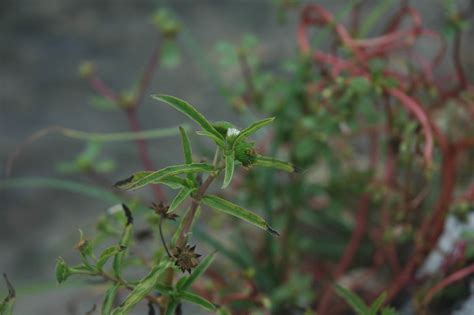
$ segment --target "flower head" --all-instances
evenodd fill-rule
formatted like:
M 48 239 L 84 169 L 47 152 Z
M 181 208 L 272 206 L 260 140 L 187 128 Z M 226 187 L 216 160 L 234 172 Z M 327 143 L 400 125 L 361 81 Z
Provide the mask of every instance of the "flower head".
M 195 268 L 199 263 L 198 258 L 202 256 L 194 252 L 196 246 L 195 245 L 191 247 L 188 243 L 182 247 L 177 246 L 173 252 L 173 256 L 175 260 L 175 265 L 180 268 L 183 273 L 186 271 L 191 274 L 191 270 Z
M 164 218 L 167 219 L 175 221 L 175 220 L 178 216 L 177 214 L 171 213 L 168 212 L 169 208 L 169 206 L 165 206 L 162 201 L 158 204 L 154 203 L 151 204 L 153 205 L 149 208 L 155 211 L 155 213 Z
M 236 128 L 235 128 L 232 127 L 227 129 L 226 137 L 229 138 L 233 138 L 239 135 L 240 133 L 240 131 Z

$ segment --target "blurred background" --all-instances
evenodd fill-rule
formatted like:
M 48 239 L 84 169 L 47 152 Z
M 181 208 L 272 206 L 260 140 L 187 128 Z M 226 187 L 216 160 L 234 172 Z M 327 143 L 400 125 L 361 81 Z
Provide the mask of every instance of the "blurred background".
M 129 89 L 136 83 L 153 49 L 161 39 L 152 23 L 153 12 L 162 7 L 169 8 L 182 24 L 182 32 L 177 39 L 181 58 L 180 64 L 173 68 L 159 67 L 147 95 L 154 93 L 166 93 L 189 101 L 211 119 L 228 119 L 238 125 L 242 124 L 222 95 L 219 85 L 222 80 L 231 80 L 241 74 L 229 72 L 224 74 L 219 69 L 215 47 L 219 41 L 239 42 L 244 34 L 251 33 L 260 39 L 259 53 L 265 68 L 272 68 L 279 60 L 296 53 L 295 36 L 298 13 L 290 10 L 285 25 L 278 22 L 278 9 L 274 1 L 228 0 L 215 1 L 99 0 L 1 0 L 0 6 L 0 160 L 5 162 L 18 145 L 38 130 L 53 125 L 94 132 L 115 132 L 128 130 L 126 118 L 121 111 L 97 110 L 89 84 L 78 73 L 78 65 L 85 60 L 93 61 L 101 78 L 117 91 Z M 54 279 L 54 266 L 56 257 L 74 255 L 72 245 L 77 239 L 77 229 L 86 227 L 94 223 L 97 216 L 111 205 L 107 202 L 73 193 L 46 187 L 0 189 L 0 271 L 7 273 L 18 290 L 17 314 L 76 314 L 69 302 L 70 295 L 81 293 L 65 284 L 59 291 Z M 11 177 L 51 177 L 77 180 L 87 185 L 89 178 L 58 172 L 58 164 L 73 159 L 84 149 L 84 143 L 54 134 L 40 139 L 25 147 L 14 162 Z M 117 169 L 106 177 L 110 184 L 142 168 L 134 147 L 128 141 L 104 145 L 101 155 L 115 159 Z M 146 97 L 138 112 L 143 129 L 171 127 L 183 122 L 183 117 L 173 110 Z M 155 168 L 168 165 L 181 158 L 181 148 L 177 136 L 148 141 Z M 432 5 L 433 0 L 418 0 L 411 3 L 419 9 L 427 26 L 435 28 L 443 13 L 441 6 Z M 472 58 L 473 41 L 465 41 L 462 48 L 466 69 L 472 69 L 474 62 Z M 311 2 L 321 4 L 333 12 L 347 1 L 316 1 Z M 368 1 L 363 10 L 369 10 L 374 1 Z

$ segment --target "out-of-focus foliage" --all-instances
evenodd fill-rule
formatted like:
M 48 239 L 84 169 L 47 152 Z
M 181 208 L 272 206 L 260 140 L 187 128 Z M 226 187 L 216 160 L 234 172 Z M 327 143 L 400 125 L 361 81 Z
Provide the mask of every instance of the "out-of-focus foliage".
M 188 102 L 169 95 L 157 95 L 152 98 L 176 109 L 202 129 L 195 133 L 213 145 L 214 157 L 193 151 L 187 127 L 141 131 L 137 115 L 156 66 L 177 67 L 181 59 L 178 38 L 183 28 L 177 14 L 167 9 L 158 10 L 151 19 L 160 39 L 142 76 L 132 88 L 116 92 L 99 79 L 95 65 L 87 61 L 80 66 L 79 72 L 100 96 L 92 98 L 92 105 L 99 110 L 122 110 L 128 119 L 130 132 L 95 134 L 60 127 L 53 129 L 66 136 L 85 141 L 85 149 L 74 158 L 57 166 L 60 172 L 89 176 L 98 186 L 90 186 L 65 180 L 38 178 L 13 179 L 0 183 L 0 187 L 45 186 L 67 190 L 107 200 L 112 206 L 98 219 L 95 231 L 81 232 L 76 247 L 81 262 L 72 265 L 59 257 L 56 266 L 56 281 L 61 283 L 83 277 L 93 277 L 105 282 L 101 314 L 127 314 L 139 303 L 149 303 L 149 314 L 181 314 L 181 303 L 191 303 L 216 314 L 342 314 L 350 309 L 361 315 L 394 315 L 396 309 L 383 306 L 410 292 L 417 310 L 423 311 L 447 301 L 453 303 L 466 292 L 466 286 L 449 287 L 451 279 L 463 280 L 464 267 L 474 262 L 474 237 L 470 231 L 463 232 L 452 253 L 447 253 L 437 274 L 412 281 L 426 256 L 435 249 L 447 217 L 451 214 L 459 221 L 466 220 L 474 208 L 472 175 L 461 171 L 472 169 L 473 93 L 456 49 L 450 57 L 455 65 L 451 86 L 444 86 L 434 70 L 441 62 L 446 41 L 452 41 L 459 51 L 460 34 L 467 29 L 468 20 L 456 1 L 443 1 L 447 16 L 443 34 L 425 28 L 417 11 L 407 5 L 394 9 L 394 1 L 379 1 L 366 15 L 362 1 L 349 1 L 334 15 L 317 5 L 301 6 L 299 1 L 275 1 L 280 22 L 301 8 L 297 35 L 294 41 L 300 51 L 271 67 L 266 63 L 263 46 L 255 35 L 245 34 L 238 43 L 218 42 L 215 47 L 222 78 L 218 83 L 227 101 L 246 124 L 247 128 L 238 128 L 236 122 L 210 121 Z M 110 141 L 134 141 L 144 169 L 116 183 L 111 190 L 106 179 L 118 167 L 112 159 L 102 155 L 101 146 Z M 172 165 L 158 170 L 154 168 L 144 140 L 180 134 L 183 156 Z M 413 46 L 423 36 L 436 40 L 441 57 L 432 59 Z M 155 202 L 150 206 L 130 191 L 151 187 Z M 15 293 L 12 289 L 0 309 L 12 308 Z M 208 189 L 217 179 L 222 191 L 209 193 Z M 199 252 L 205 244 L 213 252 L 201 259 Z M 387 24 L 380 33 L 374 30 L 377 24 Z M 214 264 L 216 250 L 223 259 Z

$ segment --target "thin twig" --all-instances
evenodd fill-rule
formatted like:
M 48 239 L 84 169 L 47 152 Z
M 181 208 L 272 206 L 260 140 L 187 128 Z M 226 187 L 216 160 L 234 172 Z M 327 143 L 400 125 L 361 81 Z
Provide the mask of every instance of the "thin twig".
M 164 237 L 162 229 L 162 224 L 164 216 L 165 215 L 161 214 L 159 222 L 159 232 L 161 240 L 162 243 L 167 254 L 169 258 L 172 258 L 172 256 L 168 248 L 165 240 Z
M 443 289 L 449 285 L 453 283 L 461 280 L 465 278 L 471 274 L 474 273 L 474 264 L 472 264 L 472 265 L 456 271 L 451 274 L 442 280 L 429 290 L 426 294 L 423 300 L 423 305 L 428 305 L 429 303 L 436 294 Z

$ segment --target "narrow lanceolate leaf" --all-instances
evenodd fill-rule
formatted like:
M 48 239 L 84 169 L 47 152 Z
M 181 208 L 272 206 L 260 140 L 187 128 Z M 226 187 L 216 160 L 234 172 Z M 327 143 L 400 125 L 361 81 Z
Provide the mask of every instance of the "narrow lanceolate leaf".
M 189 276 L 181 278 L 178 282 L 176 286 L 178 290 L 179 291 L 183 291 L 189 289 L 194 282 L 204 274 L 204 273 L 212 263 L 214 260 L 216 252 L 214 252 L 203 259 Z
M 131 183 L 139 181 L 146 177 L 147 177 L 154 173 L 154 171 L 138 171 L 128 178 L 117 182 L 114 186 L 121 189 L 126 189 Z M 186 180 L 183 179 L 177 176 L 169 176 L 163 178 L 159 180 L 155 180 L 153 184 L 163 184 L 173 189 L 178 189 L 186 186 Z
M 105 264 L 108 260 L 110 258 L 114 256 L 124 250 L 125 250 L 126 247 L 118 245 L 114 246 L 112 246 L 105 249 L 101 254 L 98 260 L 97 259 L 96 267 L 100 270 L 102 269 Z
M 168 212 L 172 212 L 173 211 L 185 201 L 186 199 L 195 189 L 192 189 L 186 187 L 181 189 L 172 201 L 169 207 Z
M 127 251 L 125 250 L 130 244 L 132 237 L 133 224 L 127 224 L 125 227 L 120 240 L 119 245 L 120 247 L 125 248 L 125 249 L 115 254 L 113 262 L 113 266 L 114 274 L 117 278 L 121 278 L 122 268 L 123 261 Z
M 370 308 L 370 312 L 369 315 L 377 315 L 385 300 L 387 296 L 387 294 L 388 293 L 384 292 L 371 304 Z
M 230 215 L 238 218 L 248 222 L 275 235 L 279 235 L 279 233 L 269 226 L 267 222 L 261 217 L 256 214 L 237 205 L 236 205 L 229 201 L 217 196 L 213 195 L 206 195 L 202 198 L 202 202 L 208 206 L 218 211 L 223 212 Z
M 177 98 L 172 96 L 166 95 L 153 95 L 152 97 L 157 100 L 162 101 L 168 104 L 177 110 L 183 113 L 193 120 L 205 130 L 213 134 L 219 138 L 224 140 L 223 136 L 214 128 L 208 120 L 191 105 L 183 100 Z
M 256 160 L 253 165 L 259 167 L 272 168 L 285 171 L 288 172 L 295 172 L 295 169 L 293 164 L 291 163 L 279 160 L 270 157 L 259 156 Z
M 176 307 L 177 308 L 180 302 L 179 299 L 177 299 L 173 298 L 168 304 L 167 306 L 165 315 L 175 315 L 176 311 Z
M 207 137 L 211 139 L 221 148 L 225 148 L 226 144 L 225 145 L 225 141 L 211 133 L 206 131 L 196 131 L 197 136 L 198 135 Z
M 179 129 L 181 137 L 183 149 L 183 151 L 185 159 L 185 164 L 192 164 L 192 149 L 190 143 L 189 138 L 187 134 L 185 129 L 180 126 Z
M 209 311 L 214 311 L 216 310 L 216 306 L 211 302 L 204 298 L 196 294 L 192 293 L 188 291 L 182 291 L 184 292 L 180 292 L 180 297 L 184 300 L 191 302 L 200 306 Z
M 179 127 L 182 143 L 183 151 L 185 159 L 185 164 L 192 164 L 193 162 L 192 153 L 192 149 L 188 135 L 185 129 L 181 127 Z M 187 180 L 188 178 L 191 182 L 195 182 L 195 176 L 192 174 L 187 174 Z
M 123 315 L 127 314 L 133 307 L 141 301 L 153 290 L 161 275 L 165 272 L 167 268 L 171 266 L 171 262 L 167 261 L 163 262 L 153 268 L 149 274 L 142 279 L 140 281 L 131 292 L 124 301 L 121 306 L 113 310 L 112 315 Z
M 361 315 L 365 315 L 369 314 L 369 309 L 366 305 L 362 300 L 362 299 L 355 294 L 349 290 L 341 286 L 337 285 L 336 284 L 335 289 L 336 293 L 344 299 L 352 308 L 357 314 Z
M 15 290 L 13 286 L 8 279 L 6 275 L 7 274 L 3 274 L 4 279 L 8 289 L 8 294 L 2 302 L 0 302 L 0 315 L 12 315 L 13 313 L 13 309 L 16 296 Z
M 104 315 L 109 315 L 111 312 L 116 295 L 120 286 L 120 284 L 114 284 L 106 291 L 104 299 L 101 310 L 101 314 Z
M 232 179 L 234 171 L 235 155 L 234 151 L 225 154 L 225 173 L 224 180 L 222 188 L 226 188 L 230 183 Z
M 213 171 L 213 166 L 209 164 L 203 163 L 196 163 L 192 164 L 187 164 L 177 165 L 166 167 L 160 170 L 149 173 L 139 172 L 134 174 L 130 177 L 124 180 L 119 181 L 114 186 L 125 190 L 135 190 L 145 186 L 149 184 L 155 184 L 160 183 L 166 178 L 177 175 L 184 174 L 198 173 L 205 172 L 209 172 Z
M 234 147 L 240 141 L 246 138 L 268 124 L 272 123 L 275 118 L 271 116 L 271 118 L 264 119 L 256 122 L 252 124 L 246 128 L 240 131 L 240 132 L 234 141 Z

